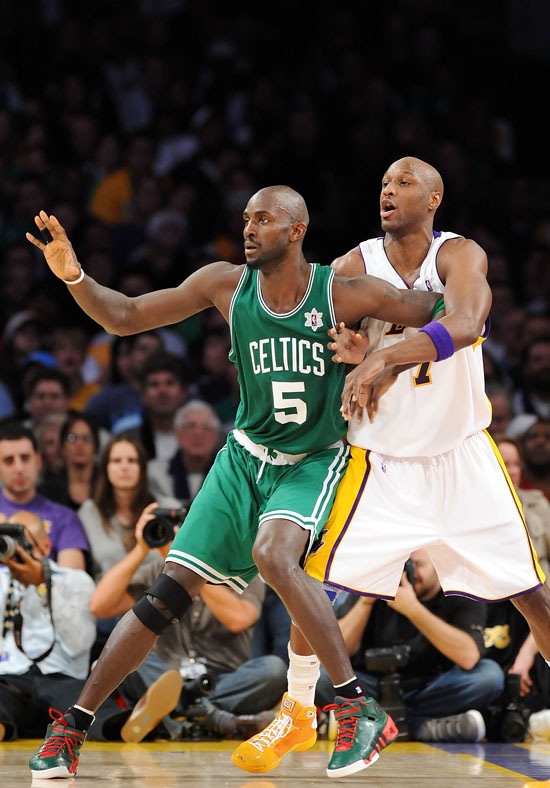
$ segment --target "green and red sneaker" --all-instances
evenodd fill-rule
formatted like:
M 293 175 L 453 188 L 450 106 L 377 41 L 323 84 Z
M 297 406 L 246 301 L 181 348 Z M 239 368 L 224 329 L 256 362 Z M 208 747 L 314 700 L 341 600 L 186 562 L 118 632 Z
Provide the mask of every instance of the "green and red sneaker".
M 392 742 L 398 736 L 398 730 L 393 720 L 374 699 L 362 696 L 356 699 L 352 699 L 336 696 L 333 704 L 324 707 L 324 711 L 333 711 L 338 728 L 335 747 L 326 771 L 328 776 L 332 778 L 341 777 L 352 774 L 370 766 L 378 759 L 380 751 Z
M 85 740 L 87 733 L 74 727 L 74 719 L 72 714 L 63 714 L 55 709 L 51 708 L 49 714 L 53 721 L 47 729 L 45 738 L 38 750 L 29 761 L 29 766 L 33 777 L 48 778 L 66 778 L 76 775 L 80 749 Z

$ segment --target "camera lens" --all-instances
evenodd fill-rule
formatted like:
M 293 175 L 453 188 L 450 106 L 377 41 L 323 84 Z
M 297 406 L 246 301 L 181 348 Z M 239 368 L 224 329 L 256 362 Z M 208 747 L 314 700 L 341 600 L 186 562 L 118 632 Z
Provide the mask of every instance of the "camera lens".
M 10 559 L 15 555 L 17 542 L 10 536 L 5 535 L 0 537 L 0 559 Z
M 163 546 L 172 541 L 174 535 L 173 530 L 173 523 L 169 520 L 157 517 L 147 522 L 143 529 L 143 538 L 147 545 L 152 548 Z

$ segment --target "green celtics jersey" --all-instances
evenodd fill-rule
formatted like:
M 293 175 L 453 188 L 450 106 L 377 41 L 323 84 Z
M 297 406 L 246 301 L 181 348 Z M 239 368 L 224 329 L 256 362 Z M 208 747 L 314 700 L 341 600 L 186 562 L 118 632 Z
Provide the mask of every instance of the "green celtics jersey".
M 263 299 L 258 271 L 245 267 L 230 306 L 230 320 L 232 347 L 229 358 L 237 366 L 241 396 L 234 427 L 245 431 L 251 440 L 282 452 L 296 454 L 320 450 L 345 436 L 347 425 L 340 413 L 341 397 L 345 374 L 345 365 L 333 363 L 328 345 L 328 330 L 336 324 L 332 299 L 333 268 L 311 263 L 309 281 L 306 292 L 300 303 L 290 312 L 282 314 L 272 312 Z

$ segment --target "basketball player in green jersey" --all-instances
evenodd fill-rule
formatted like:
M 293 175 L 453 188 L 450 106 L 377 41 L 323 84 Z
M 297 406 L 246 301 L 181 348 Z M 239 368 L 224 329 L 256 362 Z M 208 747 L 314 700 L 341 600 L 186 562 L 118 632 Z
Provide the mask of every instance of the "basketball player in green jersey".
M 378 752 L 398 734 L 392 719 L 371 699 L 366 699 L 357 683 L 329 599 L 318 582 L 307 576 L 301 567 L 315 537 L 322 531 L 347 462 L 347 447 L 342 440 L 347 427 L 339 411 L 345 368 L 332 362 L 327 331 L 342 321 L 350 326 L 367 314 L 386 321 L 420 327 L 430 321 L 438 295 L 397 288 L 376 277 L 339 278 L 330 267 L 308 264 L 301 247 L 309 220 L 304 198 L 286 186 L 262 188 L 249 201 L 243 216 L 246 266 L 217 261 L 193 273 L 180 286 L 131 298 L 101 285 L 85 274 L 60 223 L 43 211 L 35 219 L 38 229 L 53 239 L 46 244 L 27 233 L 27 239 L 40 249 L 54 274 L 67 284 L 79 306 L 110 333 L 125 335 L 172 324 L 214 305 L 229 323 L 232 337 L 231 357 L 238 369 L 242 397 L 234 427 L 175 539 L 162 572 L 145 595 L 116 626 L 76 704 L 53 719 L 42 745 L 29 763 L 35 777 L 68 777 L 76 773 L 79 751 L 96 710 L 130 672 L 140 664 L 164 630 L 183 615 L 205 582 L 224 583 L 241 592 L 258 571 L 281 597 L 291 617 L 327 669 L 341 702 L 336 715 L 343 732 L 339 745 L 347 753 L 329 766 L 329 776 L 341 776 L 366 767 L 378 757 Z M 295 720 L 283 698 L 282 723 L 290 716 L 306 738 L 297 738 L 295 749 L 306 749 L 316 739 L 311 709 L 304 710 L 304 720 Z

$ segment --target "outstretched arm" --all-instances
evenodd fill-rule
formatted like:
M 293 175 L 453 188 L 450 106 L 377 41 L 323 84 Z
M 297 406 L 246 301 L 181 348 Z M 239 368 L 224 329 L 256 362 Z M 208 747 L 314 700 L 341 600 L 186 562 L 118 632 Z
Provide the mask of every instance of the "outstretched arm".
M 230 300 L 237 283 L 240 272 L 239 267 L 226 262 L 213 263 L 198 270 L 185 280 L 179 287 L 161 290 L 132 298 L 99 284 L 92 278 L 86 275 L 78 283 L 70 284 L 81 277 L 82 269 L 64 229 L 55 217 L 41 211 L 34 221 L 41 232 L 48 230 L 53 239 L 46 244 L 27 232 L 27 239 L 42 251 L 51 270 L 59 278 L 69 284 L 71 294 L 84 311 L 110 333 L 126 335 L 156 328 L 178 322 L 211 306 L 217 307 L 227 319 Z

